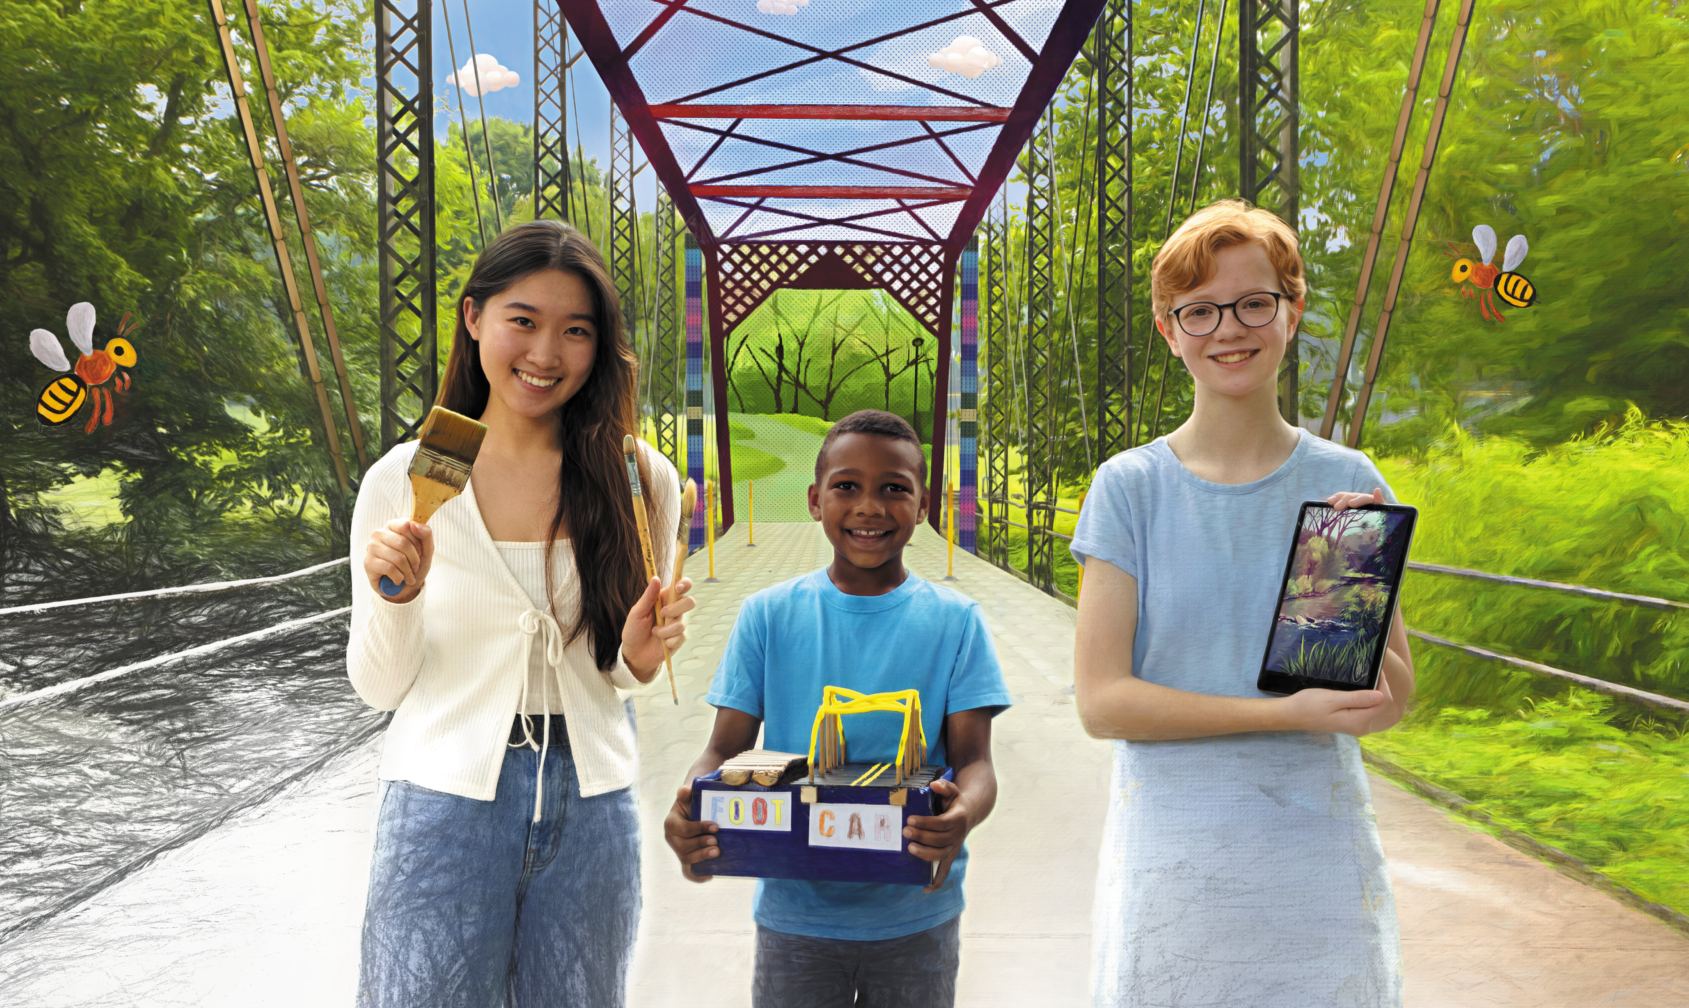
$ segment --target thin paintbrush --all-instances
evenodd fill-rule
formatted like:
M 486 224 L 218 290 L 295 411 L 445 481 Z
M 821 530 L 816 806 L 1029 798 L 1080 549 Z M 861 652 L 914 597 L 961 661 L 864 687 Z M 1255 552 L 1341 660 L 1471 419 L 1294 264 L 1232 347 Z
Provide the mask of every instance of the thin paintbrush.
M 471 470 L 488 428 L 479 422 L 436 405 L 431 410 L 421 429 L 418 447 L 408 473 L 413 490 L 413 504 L 410 521 L 425 524 L 444 503 L 462 493 L 469 481 Z M 402 592 L 405 586 L 384 575 L 380 580 L 381 591 L 390 598 Z
M 678 527 L 672 578 L 670 584 L 671 589 L 681 581 L 689 546 L 691 521 L 696 508 L 697 498 L 697 488 L 694 480 L 688 479 L 682 497 Z M 672 650 L 665 646 L 665 666 L 668 672 L 673 693 L 674 679 L 672 667 Z M 674 701 L 678 704 L 677 694 Z
M 637 463 L 637 450 L 635 438 L 631 435 L 625 435 L 623 446 L 624 456 L 645 569 L 646 583 L 652 578 L 657 576 L 649 520 L 645 505 L 641 480 Z M 662 612 L 661 596 L 656 607 L 656 624 L 661 627 L 665 622 Z M 671 693 L 674 703 L 678 705 L 678 698 L 671 667 L 669 671 L 670 675 Z

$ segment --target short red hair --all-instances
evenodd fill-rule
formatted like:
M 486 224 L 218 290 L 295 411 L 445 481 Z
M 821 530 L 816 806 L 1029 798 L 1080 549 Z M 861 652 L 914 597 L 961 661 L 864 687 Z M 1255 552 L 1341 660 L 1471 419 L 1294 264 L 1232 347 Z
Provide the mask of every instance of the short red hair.
M 1249 243 L 1262 247 L 1276 271 L 1281 290 L 1294 303 L 1305 296 L 1304 264 L 1298 248 L 1296 235 L 1286 223 L 1269 211 L 1251 207 L 1243 200 L 1229 199 L 1212 203 L 1188 217 L 1155 256 L 1151 270 L 1152 309 L 1157 316 L 1167 315 L 1178 295 L 1194 290 L 1211 280 L 1215 271 L 1215 253 L 1224 248 Z

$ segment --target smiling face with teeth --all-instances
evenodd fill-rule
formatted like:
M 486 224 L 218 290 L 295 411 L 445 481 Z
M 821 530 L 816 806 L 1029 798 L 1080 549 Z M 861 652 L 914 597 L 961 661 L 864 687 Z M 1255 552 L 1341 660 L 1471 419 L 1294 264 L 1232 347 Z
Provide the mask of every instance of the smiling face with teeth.
M 597 345 L 595 304 L 589 287 L 578 275 L 558 269 L 544 269 L 527 275 L 486 300 L 478 310 L 472 299 L 466 299 L 463 318 L 472 338 L 477 342 L 481 367 L 490 385 L 487 412 L 532 420 L 554 413 L 582 388 L 592 371 Z
M 1173 354 L 1183 360 L 1196 385 L 1198 395 L 1217 394 L 1233 398 L 1275 397 L 1279 366 L 1304 304 L 1285 298 L 1272 322 L 1254 329 L 1237 321 L 1234 309 L 1226 308 L 1218 329 L 1205 337 L 1190 337 L 1170 314 L 1157 315 L 1155 322 Z M 1279 276 L 1265 249 L 1254 242 L 1223 247 L 1214 252 L 1214 272 L 1199 286 L 1174 297 L 1172 307 L 1176 308 L 1199 301 L 1225 305 L 1251 293 L 1281 291 Z
M 906 573 L 901 562 L 902 551 L 927 513 L 922 451 L 917 444 L 878 434 L 853 432 L 841 435 L 827 443 L 816 483 L 808 489 L 810 515 L 822 523 L 826 536 L 835 548 L 835 559 L 828 572 L 834 584 L 846 594 L 881 595 L 901 585 Z

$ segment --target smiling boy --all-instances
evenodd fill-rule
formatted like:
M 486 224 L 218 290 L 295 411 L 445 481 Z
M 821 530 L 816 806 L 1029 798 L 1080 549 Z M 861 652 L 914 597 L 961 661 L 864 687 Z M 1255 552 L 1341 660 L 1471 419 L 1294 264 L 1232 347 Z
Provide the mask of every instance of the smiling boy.
M 942 815 L 910 816 L 903 832 L 909 852 L 936 865 L 930 886 L 759 879 L 753 910 L 758 929 L 752 994 L 754 1008 L 842 1008 L 857 1004 L 938 1008 L 954 1004 L 968 832 L 989 815 L 997 793 L 990 751 L 991 717 L 1012 703 L 978 602 L 907 572 L 902 551 L 928 512 L 925 460 L 913 428 L 894 414 L 865 409 L 834 424 L 820 448 L 808 506 L 836 551 L 830 566 L 749 596 L 740 613 L 706 701 L 719 708 L 711 738 L 686 779 L 708 774 L 755 744 L 760 725 L 765 749 L 804 753 L 824 686 L 839 686 L 865 693 L 918 689 L 931 764 L 950 766 L 956 780 L 932 785 L 945 802 Z M 665 822 L 665 835 L 689 880 L 708 881 L 690 868 L 719 855 L 715 824 L 690 820 L 690 786 L 684 786 Z M 851 752 L 889 757 L 897 751 L 898 716 L 881 712 L 853 719 L 848 732 Z

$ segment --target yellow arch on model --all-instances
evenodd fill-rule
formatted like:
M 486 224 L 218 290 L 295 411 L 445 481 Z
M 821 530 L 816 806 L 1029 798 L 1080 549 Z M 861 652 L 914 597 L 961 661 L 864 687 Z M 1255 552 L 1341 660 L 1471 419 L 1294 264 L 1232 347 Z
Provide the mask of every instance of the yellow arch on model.
M 812 729 L 809 752 L 810 780 L 846 762 L 846 746 L 842 723 L 842 715 L 881 711 L 903 714 L 903 723 L 895 764 L 897 768 L 896 783 L 900 785 L 905 776 L 913 774 L 925 764 L 927 747 L 921 716 L 919 692 L 914 689 L 868 695 L 842 687 L 826 686 Z M 882 763 L 857 780 L 873 779 L 886 767 Z

